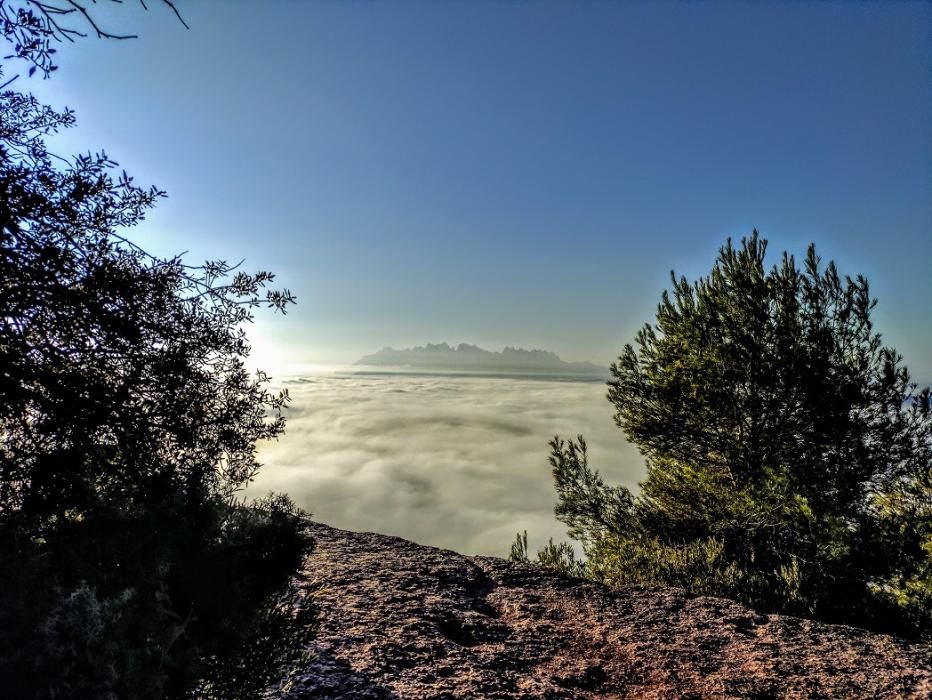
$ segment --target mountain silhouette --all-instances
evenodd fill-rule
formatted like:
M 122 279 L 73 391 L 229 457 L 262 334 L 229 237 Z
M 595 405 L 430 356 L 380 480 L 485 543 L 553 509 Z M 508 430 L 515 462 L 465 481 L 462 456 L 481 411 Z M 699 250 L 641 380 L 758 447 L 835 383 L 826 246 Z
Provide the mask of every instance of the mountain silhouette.
M 399 367 L 446 371 L 472 371 L 564 374 L 598 376 L 608 376 L 608 369 L 588 362 L 564 362 L 553 352 L 536 349 L 528 350 L 522 348 L 506 347 L 500 352 L 492 352 L 471 344 L 461 343 L 455 347 L 444 342 L 405 349 L 396 349 L 388 347 L 360 359 L 354 364 L 381 367 Z

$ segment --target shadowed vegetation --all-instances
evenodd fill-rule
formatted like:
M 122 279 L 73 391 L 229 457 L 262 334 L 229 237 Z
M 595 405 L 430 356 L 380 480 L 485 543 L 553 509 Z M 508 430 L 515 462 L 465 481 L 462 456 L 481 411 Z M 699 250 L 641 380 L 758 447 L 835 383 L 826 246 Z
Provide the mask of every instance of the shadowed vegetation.
M 313 543 L 306 529 L 306 515 L 281 495 L 246 504 L 236 494 L 256 473 L 255 443 L 281 435 L 287 394 L 269 392 L 265 375 L 254 376 L 243 367 L 249 348 L 243 329 L 259 306 L 283 311 L 294 300 L 287 291 L 264 290 L 274 277 L 265 271 L 250 275 L 220 261 L 192 267 L 179 258 L 161 259 L 137 247 L 124 236 L 164 194 L 156 188 L 139 188 L 104 152 L 65 159 L 46 150 L 45 138 L 74 124 L 74 113 L 41 105 L 33 96 L 7 89 L 0 94 L 0 675 L 7 698 L 253 698 L 299 662 L 316 625 L 305 583 L 293 577 Z M 75 3 L 0 2 L 3 33 L 13 47 L 12 56 L 49 75 L 56 41 L 75 38 L 88 23 L 98 36 L 106 36 Z

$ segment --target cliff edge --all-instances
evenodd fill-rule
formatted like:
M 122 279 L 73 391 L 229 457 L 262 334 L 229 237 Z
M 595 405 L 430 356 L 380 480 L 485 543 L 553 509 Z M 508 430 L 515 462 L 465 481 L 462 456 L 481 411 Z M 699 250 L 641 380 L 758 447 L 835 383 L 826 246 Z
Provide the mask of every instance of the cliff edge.
M 932 647 L 847 627 L 776 615 L 764 615 L 727 600 L 689 596 L 678 590 L 611 589 L 537 568 L 488 557 L 470 557 L 379 534 L 346 532 L 319 524 L 313 527 L 318 546 L 308 562 L 309 574 L 321 584 L 322 625 L 313 649 L 316 656 L 284 698 L 448 699 L 733 698 L 932 698 Z

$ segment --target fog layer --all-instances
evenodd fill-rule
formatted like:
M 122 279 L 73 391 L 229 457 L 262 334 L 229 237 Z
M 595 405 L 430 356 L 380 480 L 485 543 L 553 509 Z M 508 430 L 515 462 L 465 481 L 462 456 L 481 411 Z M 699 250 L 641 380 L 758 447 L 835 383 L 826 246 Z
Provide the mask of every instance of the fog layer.
M 590 462 L 612 482 L 634 486 L 643 474 L 642 459 L 614 424 L 603 383 L 504 378 L 392 375 L 355 375 L 347 373 L 308 377 L 287 383 L 292 397 L 286 434 L 278 441 L 260 447 L 260 458 L 265 466 L 247 492 L 255 496 L 272 490 L 286 492 L 318 520 L 344 529 L 377 531 L 467 553 L 505 555 L 517 531 L 528 529 L 532 548 L 545 543 L 548 537 L 565 538 L 565 528 L 553 517 L 554 493 L 548 460 L 548 441 L 555 433 L 567 438 L 582 431 L 590 447 Z

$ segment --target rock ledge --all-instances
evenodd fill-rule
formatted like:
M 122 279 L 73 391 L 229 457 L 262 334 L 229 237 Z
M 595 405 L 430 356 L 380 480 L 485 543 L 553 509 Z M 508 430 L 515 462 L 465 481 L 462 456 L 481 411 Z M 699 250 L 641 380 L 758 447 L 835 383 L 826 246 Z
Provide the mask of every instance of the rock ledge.
M 490 557 L 470 557 L 378 534 L 346 532 L 318 524 L 313 527 L 318 546 L 308 563 L 309 574 L 325 587 L 320 596 L 323 618 L 315 649 L 316 657 L 285 697 L 292 699 L 488 698 L 492 699 L 677 698 L 932 698 L 932 647 L 848 627 L 759 613 L 727 600 L 690 597 L 678 590 L 613 589 Z

